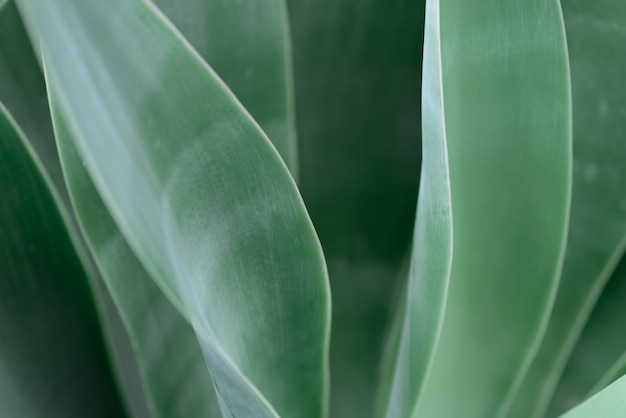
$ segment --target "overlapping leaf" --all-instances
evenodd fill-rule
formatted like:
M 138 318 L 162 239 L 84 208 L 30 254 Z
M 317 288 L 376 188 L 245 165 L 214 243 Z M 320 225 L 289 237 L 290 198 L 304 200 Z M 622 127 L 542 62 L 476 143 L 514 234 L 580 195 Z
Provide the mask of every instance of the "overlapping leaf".
M 49 72 L 49 82 L 58 93 L 59 107 L 97 188 L 118 226 L 146 269 L 193 325 L 214 378 L 223 414 L 271 416 L 320 416 L 325 408 L 326 361 L 328 314 L 328 292 L 323 258 L 311 224 L 291 178 L 268 140 L 211 70 L 195 54 L 155 9 L 140 1 L 89 2 L 68 0 L 42 2 L 25 0 L 18 3 L 34 36 L 39 36 Z
M 402 414 L 430 417 L 496 417 L 505 409 L 539 342 L 554 295 L 562 261 L 569 206 L 571 174 L 571 128 L 569 74 L 562 19 L 558 2 L 541 0 L 516 3 L 485 0 L 475 4 L 430 0 L 427 4 L 427 32 L 424 69 L 434 74 L 423 88 L 425 104 L 431 99 L 436 112 L 424 113 L 439 130 L 424 130 L 424 142 L 427 135 L 446 139 L 452 223 L 452 260 L 449 285 L 440 338 L 430 365 L 427 350 L 422 360 L 415 342 L 406 350 L 424 365 L 420 372 L 430 369 L 421 387 L 405 378 L 397 390 L 405 389 L 411 398 Z M 434 317 L 441 308 L 442 290 L 428 283 L 429 275 L 417 275 L 411 278 L 430 294 L 415 294 L 412 303 L 436 300 L 429 312 Z M 404 331 L 417 335 L 430 317 L 411 318 L 413 324 Z M 441 206 L 433 205 L 436 210 L 430 210 L 431 216 L 442 215 Z M 426 253 L 432 249 L 427 247 L 413 250 Z M 425 189 L 433 199 L 435 192 Z
M 623 331 L 626 314 L 626 259 L 622 259 L 594 308 L 576 346 L 569 359 L 548 411 L 548 416 L 557 416 L 594 394 L 626 373 L 626 335 Z
M 300 165 L 299 186 L 321 240 L 328 264 L 333 296 L 333 334 L 331 340 L 331 412 L 332 416 L 360 418 L 371 415 L 379 378 L 384 334 L 390 318 L 393 296 L 400 283 L 400 265 L 410 249 L 418 190 L 420 163 L 420 82 L 424 13 L 424 0 L 288 0 L 293 49 Z
M 623 417 L 626 406 L 626 398 L 624 394 L 626 391 L 626 376 L 620 379 L 587 401 L 561 417 L 563 418 L 593 418 L 597 417 L 608 418 L 619 418 Z
M 68 418 L 125 416 L 110 370 L 89 285 L 49 182 L 4 107 L 0 104 L 0 182 L 2 193 L 0 204 L 0 340 L 0 415 L 8 417 L 26 417 L 39 416 Z
M 52 106 L 56 134 L 67 183 L 74 206 L 92 253 L 120 312 L 133 343 L 134 353 L 141 372 L 145 394 L 153 417 L 193 417 L 204 418 L 220 416 L 211 380 L 193 329 L 163 294 L 137 259 L 120 233 L 93 185 L 71 140 L 71 136 L 56 108 Z
M 44 78 L 33 52 L 14 3 L 11 3 L 0 12 L 0 29 L 3 35 L 0 39 L 0 80 L 0 97 L 18 117 L 19 124 L 27 129 L 28 135 L 27 139 L 34 148 L 43 165 L 42 169 L 52 177 L 54 189 L 63 200 L 57 201 L 60 210 L 67 213 L 66 230 L 74 237 L 73 241 L 76 251 L 80 252 L 80 259 L 86 271 L 99 313 L 99 318 L 105 331 L 106 341 L 125 400 L 134 417 L 150 417 L 144 395 L 144 390 L 135 359 L 136 353 L 131 346 L 125 327 L 95 265 L 89 256 L 89 252 L 81 238 L 77 222 L 72 213 L 65 183 L 62 176 L 60 163 L 52 129 Z M 175 343 L 163 339 L 159 341 L 153 338 L 153 346 L 150 351 L 170 346 Z M 153 362 L 152 367 L 163 368 L 165 374 L 170 368 L 170 362 Z M 172 395 L 162 397 L 171 402 Z M 176 390 L 186 386 L 178 384 Z M 185 344 L 178 340 L 175 344 Z M 195 343 L 195 336 L 190 340 Z M 206 391 L 202 391 L 203 397 Z
M 293 176 L 297 178 L 298 166 L 297 144 L 296 140 L 290 38 L 285 0 L 263 0 L 240 2 L 217 0 L 153 0 L 157 5 L 225 82 L 266 133 L 289 168 Z
M 623 141 L 626 130 L 624 111 L 626 107 L 626 86 L 623 75 L 626 70 L 626 58 L 622 52 L 626 36 L 622 28 L 626 23 L 626 3 L 619 0 L 584 1 L 564 0 L 562 4 L 567 33 L 568 47 L 571 63 L 573 102 L 574 167 L 571 217 L 565 262 L 557 298 L 544 339 L 516 399 L 510 416 L 519 418 L 538 417 L 544 413 L 555 387 L 587 319 L 608 278 L 623 254 L 626 234 L 626 148 Z
M 422 130 L 423 158 L 414 241 L 401 334 L 391 387 L 386 410 L 386 417 L 411 416 L 434 353 L 438 338 L 446 300 L 452 259 L 453 227 L 446 129 L 442 85 L 442 63 L 440 39 L 439 6 L 437 2 L 427 3 L 422 94 Z
M 0 98 L 14 117 L 43 164 L 57 191 L 65 204 L 69 205 L 69 201 L 64 183 L 53 134 L 48 105 L 45 92 L 45 82 L 36 58 L 14 2 L 8 2 L 0 12 Z

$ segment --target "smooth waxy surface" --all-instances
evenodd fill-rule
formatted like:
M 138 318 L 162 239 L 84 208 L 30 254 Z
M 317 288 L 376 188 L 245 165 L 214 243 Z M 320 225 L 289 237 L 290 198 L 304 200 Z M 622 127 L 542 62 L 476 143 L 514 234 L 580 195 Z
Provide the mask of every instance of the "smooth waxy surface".
M 206 66 L 151 5 L 138 1 L 91 2 L 75 1 L 36 2 L 26 0 L 18 3 L 32 35 L 39 36 L 51 85 L 57 94 L 59 107 L 99 193 L 125 238 L 161 289 L 190 320 L 197 334 L 215 383 L 222 412 L 238 416 L 253 413 L 259 416 L 318 416 L 324 414 L 326 395 L 329 298 L 324 262 L 319 244 L 293 181 L 272 145 L 214 73 Z
M 66 204 L 69 204 L 53 135 L 45 89 L 45 82 L 32 47 L 20 17 L 15 3 L 10 1 L 1 9 L 0 17 L 0 99 L 12 114 L 42 162 L 57 191 Z
M 54 105 L 53 114 L 57 139 L 68 187 L 76 213 L 94 258 L 126 326 L 141 373 L 143 390 L 153 417 L 220 417 L 219 409 L 212 382 L 195 334 L 187 319 L 182 316 L 160 290 L 138 260 L 120 233 L 92 183 L 72 142 L 71 136 Z
M 381 371 L 381 354 L 396 290 L 407 277 L 400 274 L 400 266 L 410 250 L 420 174 L 420 96 L 424 0 L 288 0 L 293 52 L 300 170 L 299 187 L 323 246 L 328 265 L 333 298 L 333 334 L 331 340 L 331 415 L 344 418 L 371 416 Z
M 389 417 L 410 416 L 417 403 L 420 391 L 426 377 L 437 343 L 446 300 L 452 259 L 453 227 L 448 156 L 448 149 L 442 87 L 439 3 L 434 2 L 427 4 L 426 19 L 422 95 L 423 160 L 414 240 L 406 294 L 403 323 L 396 361 L 394 365 L 394 373 L 385 415 Z
M 153 0 L 156 4 L 224 81 L 251 115 L 259 124 L 272 142 L 296 179 L 298 172 L 298 160 L 296 132 L 290 38 L 285 0 L 269 0 L 238 2 L 223 0 Z
M 588 418 L 592 417 L 615 418 L 619 418 L 623 416 L 626 405 L 626 398 L 624 394 L 626 390 L 626 377 L 623 377 L 578 407 L 562 416 L 562 418 Z
M 571 172 L 571 115 L 568 65 L 563 26 L 558 2 L 541 0 L 516 3 L 487 0 L 474 4 L 432 0 L 427 3 L 427 19 L 438 19 L 439 31 L 427 31 L 426 44 L 440 45 L 441 111 L 447 143 L 452 215 L 452 261 L 449 286 L 440 338 L 427 376 L 412 411 L 413 417 L 497 417 L 504 412 L 539 343 L 556 289 L 564 248 L 570 198 Z M 425 55 L 424 69 L 428 67 L 432 55 Z
M 626 315 L 626 262 L 623 258 L 596 304 L 572 353 L 555 392 L 547 416 L 557 416 L 594 394 L 626 373 L 626 336 L 623 331 L 623 321 Z
M 76 253 L 48 181 L 4 107 L 0 103 L 0 186 L 2 193 L 0 204 L 0 347 L 0 415 L 10 417 L 25 417 L 40 416 L 64 418 L 125 416 L 109 366 L 92 296 L 84 270 Z
M 544 339 L 514 403 L 510 416 L 519 418 L 538 417 L 544 413 L 569 357 L 592 309 L 607 281 L 623 253 L 626 242 L 626 148 L 624 142 L 626 127 L 624 116 L 626 109 L 626 86 L 623 75 L 626 71 L 626 58 L 622 52 L 626 37 L 623 28 L 626 23 L 626 3 L 619 0 L 586 1 L 564 0 L 562 4 L 571 66 L 573 109 L 573 183 L 571 216 L 565 261 L 556 301 Z

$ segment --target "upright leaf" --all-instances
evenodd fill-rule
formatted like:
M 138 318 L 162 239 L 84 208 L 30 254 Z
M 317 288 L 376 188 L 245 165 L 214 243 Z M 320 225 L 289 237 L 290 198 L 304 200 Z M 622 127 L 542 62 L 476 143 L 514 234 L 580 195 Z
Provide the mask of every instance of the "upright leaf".
M 153 0 L 156 4 L 176 26 L 191 44 L 224 81 L 268 136 L 289 168 L 293 176 L 297 178 L 298 164 L 290 38 L 285 0 L 262 0 L 238 2 L 218 0 Z
M 539 417 L 544 413 L 568 358 L 598 297 L 623 253 L 626 243 L 626 148 L 624 144 L 626 125 L 624 114 L 626 107 L 626 85 L 623 75 L 626 71 L 626 58 L 622 52 L 626 37 L 622 28 L 626 25 L 626 3 L 620 0 L 603 0 L 590 2 L 582 0 L 563 0 L 562 5 L 566 27 L 572 77 L 574 154 L 572 208 L 565 262 L 556 301 L 545 336 L 514 403 L 510 416 L 518 418 Z
M 451 269 L 453 237 L 452 233 L 453 221 L 452 216 L 448 151 L 442 85 L 442 62 L 440 38 L 439 2 L 427 2 L 424 54 L 422 98 L 423 160 L 415 232 L 403 323 L 392 385 L 386 412 L 386 417 L 409 417 L 414 409 L 436 347 L 443 315 Z
M 48 81 L 58 96 L 59 107 L 92 179 L 119 228 L 142 264 L 181 312 L 188 317 L 195 329 L 214 380 L 223 415 L 239 416 L 319 416 L 324 414 L 326 397 L 329 296 L 323 256 L 314 231 L 295 186 L 279 156 L 258 127 L 223 84 L 154 7 L 142 1 L 20 0 L 18 4 L 33 35 L 39 38 L 49 74 Z
M 144 399 L 142 386 L 131 346 L 123 324 L 84 242 L 71 208 L 66 186 L 63 179 L 51 121 L 44 78 L 38 61 L 33 51 L 14 2 L 10 2 L 0 13 L 0 93 L 0 98 L 16 117 L 18 124 L 26 130 L 26 139 L 33 148 L 42 164 L 42 169 L 52 180 L 54 190 L 61 200 L 57 201 L 59 208 L 65 215 L 65 223 L 86 273 L 94 295 L 94 299 L 105 334 L 105 338 L 125 400 L 134 417 L 148 417 L 147 406 Z
M 125 416 L 110 370 L 91 294 L 83 268 L 76 253 L 49 183 L 12 119 L 0 103 L 0 186 L 3 196 L 0 202 L 0 349 L 0 415 L 8 417 L 25 417 L 42 416 L 54 418 L 115 417 Z
M 420 170 L 420 108 L 421 56 L 425 0 L 288 0 L 293 51 L 300 166 L 299 186 L 325 251 L 333 295 L 333 319 L 331 353 L 331 415 L 345 418 L 370 416 L 380 375 L 383 340 L 392 308 L 395 289 L 400 287 L 400 266 L 410 247 L 414 222 Z
M 411 394 L 416 401 L 411 417 L 498 417 L 506 407 L 539 343 L 553 299 L 562 261 L 570 200 L 571 143 L 569 74 L 562 19 L 558 1 L 532 0 L 521 3 L 492 0 L 469 3 L 428 0 L 426 46 L 424 68 L 441 71 L 439 77 L 426 78 L 434 98 L 440 96 L 439 112 L 424 113 L 440 131 L 423 130 L 425 135 L 441 137 L 444 131 L 447 145 L 452 214 L 452 260 L 448 292 L 440 338 L 428 374 L 420 392 Z M 418 295 L 419 300 L 441 300 L 443 282 L 426 289 L 432 293 Z M 418 317 L 407 331 L 417 333 L 431 317 Z M 444 193 L 441 180 L 423 193 Z M 445 231 L 433 230 L 433 235 L 447 236 Z M 440 305 L 434 304 L 431 315 L 436 314 Z M 425 103 L 429 90 L 424 86 Z

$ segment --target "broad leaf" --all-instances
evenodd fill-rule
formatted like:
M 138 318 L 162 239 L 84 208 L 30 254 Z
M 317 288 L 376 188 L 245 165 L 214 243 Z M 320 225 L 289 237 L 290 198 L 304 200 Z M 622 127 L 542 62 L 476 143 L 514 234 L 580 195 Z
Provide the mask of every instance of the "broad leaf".
M 269 137 L 294 176 L 297 177 L 298 156 L 295 123 L 290 39 L 285 0 L 262 0 L 238 2 L 215 0 L 153 0 L 198 52 L 220 76 Z
M 623 258 L 600 297 L 569 359 L 548 411 L 548 416 L 556 416 L 585 400 L 589 396 L 594 394 L 626 373 L 626 336 L 624 332 L 624 319 L 626 315 L 626 258 Z
M 568 62 L 560 8 L 556 1 L 532 0 L 521 3 L 483 0 L 477 4 L 428 0 L 426 46 L 424 69 L 440 69 L 440 85 L 436 76 L 427 80 L 429 90 L 440 95 L 440 111 L 423 114 L 436 119 L 431 123 L 443 125 L 437 133 L 424 130 L 424 135 L 446 135 L 452 214 L 452 260 L 447 298 L 439 341 L 427 376 L 419 393 L 412 393 L 415 404 L 411 417 L 497 417 L 505 410 L 539 343 L 555 293 L 563 256 L 570 198 L 571 174 L 571 116 Z M 441 300 L 441 285 L 428 285 L 429 276 L 418 277 L 429 294 L 415 295 L 416 301 Z M 431 317 L 412 318 L 414 325 L 406 333 L 417 333 Z M 434 302 L 430 314 L 435 316 L 439 307 Z M 425 102 L 430 99 L 424 86 Z M 429 48 L 439 52 L 429 54 Z
M 143 390 L 130 342 L 118 313 L 90 256 L 78 228 L 78 224 L 71 210 L 67 189 L 63 179 L 50 116 L 44 78 L 37 59 L 33 52 L 15 4 L 11 2 L 0 14 L 0 84 L 0 98 L 15 115 L 19 123 L 27 132 L 26 139 L 33 148 L 42 164 L 42 170 L 51 177 L 55 191 L 62 200 L 58 201 L 59 209 L 67 215 L 65 218 L 67 231 L 74 239 L 74 245 L 83 265 L 91 286 L 100 320 L 105 332 L 105 337 L 126 402 L 135 417 L 147 417 L 148 413 L 143 394 Z
M 626 409 L 626 396 L 623 395 L 626 393 L 626 375 L 575 409 L 562 416 L 562 418 L 622 418 Z
M 516 399 L 510 416 L 518 418 L 539 417 L 543 415 L 570 355 L 589 315 L 608 279 L 623 253 L 626 243 L 626 151 L 624 144 L 626 95 L 626 86 L 623 75 L 626 71 L 626 58 L 623 53 L 626 34 L 622 29 L 626 23 L 626 3 L 621 0 L 563 0 L 562 5 L 566 27 L 572 77 L 574 156 L 571 216 L 565 262 L 556 301 L 544 339 Z
M 97 264 L 120 312 L 133 344 L 135 356 L 140 368 L 145 392 L 154 417 L 220 417 L 219 408 L 214 393 L 210 376 L 206 367 L 195 333 L 185 318 L 181 316 L 152 280 L 119 232 L 90 180 L 63 121 L 53 105 L 52 111 L 59 148 L 70 194 L 78 217 Z
M 238 416 L 321 416 L 325 410 L 326 397 L 329 296 L 323 257 L 315 233 L 291 177 L 270 142 L 229 91 L 155 8 L 142 1 L 117 0 L 106 2 L 75 0 L 38 1 L 24 0 L 18 2 L 32 35 L 39 38 L 48 71 L 48 81 L 58 95 L 59 111 L 66 122 L 91 177 L 118 227 L 143 265 L 174 304 L 192 322 L 213 377 L 223 414 Z
M 71 418 L 125 416 L 110 370 L 89 284 L 49 182 L 4 107 L 0 103 L 0 184 L 2 192 L 0 203 L 0 270 L 3 274 L 0 278 L 0 415 L 8 417 L 30 417 L 37 416 Z

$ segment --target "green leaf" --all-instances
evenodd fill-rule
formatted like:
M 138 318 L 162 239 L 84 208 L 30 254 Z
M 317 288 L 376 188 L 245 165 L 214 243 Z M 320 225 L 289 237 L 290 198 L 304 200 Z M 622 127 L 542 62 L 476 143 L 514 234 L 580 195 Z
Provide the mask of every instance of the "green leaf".
M 562 416 L 562 418 L 595 418 L 599 417 L 606 418 L 622 418 L 626 409 L 626 396 L 623 395 L 626 393 L 626 375 L 575 409 Z
M 150 4 L 140 1 L 117 0 L 106 2 L 75 0 L 38 1 L 21 0 L 17 3 L 33 36 L 39 38 L 49 76 L 48 81 L 58 96 L 59 110 L 67 124 L 90 175 L 119 229 L 143 265 L 176 307 L 188 317 L 196 332 L 215 383 L 222 414 L 238 416 L 321 416 L 325 411 L 329 307 L 328 285 L 321 248 L 292 178 L 267 138 L 214 73 Z
M 587 395 L 587 397 L 591 396 L 597 393 L 620 378 L 626 375 L 626 350 L 620 356 L 611 366 L 606 372 L 596 383 L 592 388 Z
M 442 60 L 440 38 L 439 3 L 427 1 L 422 92 L 422 137 L 423 159 L 411 262 L 400 340 L 386 413 L 386 417 L 408 417 L 412 414 L 432 360 L 440 333 L 452 264 L 453 227 L 448 148 L 442 86 Z
M 415 216 L 420 166 L 420 89 L 424 10 L 424 0 L 315 0 L 288 0 L 293 50 L 300 165 L 299 186 L 323 246 L 328 265 L 333 297 L 333 317 L 331 353 L 331 415 L 345 418 L 370 416 L 376 396 L 385 330 L 391 316 L 394 294 L 406 277 L 400 275 L 400 266 L 410 247 Z
M 73 215 L 66 186 L 63 179 L 50 116 L 44 77 L 32 49 L 15 4 L 12 2 L 0 12 L 0 30 L 3 34 L 0 38 L 0 98 L 16 116 L 19 123 L 28 133 L 27 140 L 34 149 L 46 175 L 51 177 L 56 194 L 62 199 L 56 202 L 65 217 L 67 231 L 73 239 L 75 248 L 83 265 L 93 293 L 97 310 L 105 333 L 105 337 L 126 402 L 135 417 L 147 417 L 148 413 L 133 351 L 121 320 L 86 246 L 79 231 L 77 220 Z
M 594 394 L 626 373 L 626 360 L 626 335 L 623 331 L 626 308 L 626 258 L 623 258 L 600 297 L 569 359 L 553 398 L 547 416 L 557 416 Z
M 14 117 L 26 136 L 46 170 L 63 202 L 69 206 L 69 198 L 63 181 L 63 177 L 54 139 L 52 124 L 50 119 L 44 79 L 18 12 L 14 2 L 10 2 L 0 11 L 0 98 Z
M 8 417 L 28 417 L 37 416 L 71 418 L 125 416 L 109 367 L 92 297 L 85 274 L 65 225 L 50 184 L 4 106 L 0 104 L 0 184 L 3 196 L 0 202 L 0 270 L 2 274 L 0 281 L 0 415 Z
M 154 417 L 220 417 L 219 410 L 208 371 L 193 329 L 157 287 L 121 235 L 94 187 L 72 142 L 70 134 L 57 111 L 55 101 L 51 100 L 55 128 L 65 175 L 74 206 L 92 253 L 126 325 L 143 378 L 143 386 Z
M 293 176 L 297 177 L 298 160 L 293 91 L 293 78 L 291 65 L 291 50 L 286 8 L 284 0 L 261 0 L 241 2 L 233 2 L 197 0 L 154 0 L 155 4 L 159 7 L 198 52 L 211 66 L 228 86 L 268 136 L 289 168 Z
M 427 11 L 424 101 L 439 111 L 424 112 L 424 142 L 443 137 L 447 149 L 452 220 L 452 261 L 440 337 L 432 361 L 428 364 L 429 351 L 419 352 L 419 346 L 409 344 L 407 350 L 420 365 L 420 374 L 429 371 L 421 388 L 408 378 L 400 379 L 398 387 L 411 395 L 414 403 L 411 416 L 438 417 L 498 417 L 504 412 L 540 341 L 555 293 L 563 256 L 570 198 L 571 176 L 571 114 L 568 63 L 560 7 L 557 1 L 532 0 L 521 3 L 484 0 L 477 4 L 428 0 Z M 446 283 L 429 283 L 430 275 L 415 274 L 414 281 L 430 293 L 414 293 L 412 304 L 431 302 L 429 316 L 411 317 L 412 325 L 404 329 L 410 337 L 433 325 L 427 322 L 436 321 Z M 435 193 L 445 194 L 445 177 L 440 175 L 440 180 L 422 192 L 435 199 Z M 423 211 L 435 219 L 446 216 L 445 206 L 432 205 L 433 209 Z M 442 279 L 447 259 L 443 257 L 438 268 Z M 413 250 L 433 257 L 428 246 Z M 440 78 L 425 76 L 438 70 Z M 439 129 L 428 131 L 426 122 Z M 438 153 L 433 165 L 440 168 Z M 424 146 L 424 158 L 432 158 Z M 445 228 L 438 233 L 446 237 Z
M 562 4 L 567 33 L 568 48 L 571 64 L 573 104 L 574 165 L 571 216 L 565 262 L 556 301 L 544 339 L 514 403 L 510 416 L 522 418 L 539 417 L 543 415 L 574 346 L 597 299 L 623 253 L 626 243 L 626 149 L 623 142 L 625 129 L 624 114 L 626 103 L 626 84 L 623 80 L 626 69 L 626 59 L 622 52 L 626 36 L 622 29 L 626 23 L 626 3 L 620 0 L 605 0 L 589 2 L 582 0 L 564 0 Z

